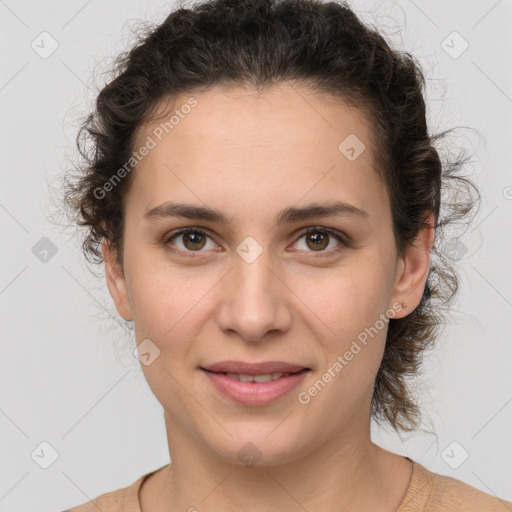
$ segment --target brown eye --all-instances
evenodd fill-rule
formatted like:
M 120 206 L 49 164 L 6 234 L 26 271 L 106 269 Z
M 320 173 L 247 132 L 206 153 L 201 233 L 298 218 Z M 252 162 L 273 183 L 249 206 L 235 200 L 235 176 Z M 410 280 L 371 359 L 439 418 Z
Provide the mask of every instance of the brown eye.
M 188 233 L 181 234 L 183 243 L 186 248 L 190 250 L 197 250 L 203 248 L 205 244 L 205 238 L 203 234 L 195 232 Z
M 297 248 L 300 250 L 304 250 L 308 252 L 320 253 L 312 255 L 315 257 L 332 256 L 332 255 L 341 251 L 348 247 L 348 243 L 340 233 L 327 228 L 314 227 L 309 229 L 303 233 L 299 240 L 303 238 L 305 239 L 305 243 L 306 249 Z M 335 243 L 333 248 L 329 250 L 325 250 L 331 243 L 338 241 L 337 247 Z
M 306 234 L 306 242 L 308 246 L 314 250 L 321 250 L 325 249 L 328 245 L 329 241 L 329 235 L 323 232 L 318 231 L 311 233 Z
M 166 245 L 176 245 L 172 241 L 175 239 L 181 242 L 182 247 L 178 247 L 175 252 L 202 252 L 201 250 L 207 245 L 207 240 L 212 238 L 204 231 L 198 228 L 185 228 L 171 235 L 165 242 Z

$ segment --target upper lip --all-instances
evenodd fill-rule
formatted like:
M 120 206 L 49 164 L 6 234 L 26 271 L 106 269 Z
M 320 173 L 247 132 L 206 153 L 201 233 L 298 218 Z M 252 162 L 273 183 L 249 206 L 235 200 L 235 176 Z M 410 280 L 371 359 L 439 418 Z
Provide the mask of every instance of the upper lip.
M 303 365 L 290 363 L 281 361 L 270 361 L 255 363 L 251 363 L 240 361 L 223 361 L 211 364 L 206 366 L 202 366 L 203 369 L 215 372 L 221 372 L 242 374 L 249 375 L 256 375 L 276 373 L 294 373 L 308 368 Z

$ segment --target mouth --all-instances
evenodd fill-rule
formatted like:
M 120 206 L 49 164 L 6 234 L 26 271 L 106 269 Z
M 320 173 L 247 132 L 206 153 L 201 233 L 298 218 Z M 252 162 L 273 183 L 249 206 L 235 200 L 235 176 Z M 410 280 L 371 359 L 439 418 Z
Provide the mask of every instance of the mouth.
M 254 406 L 262 406 L 276 401 L 288 394 L 311 372 L 311 368 L 279 362 L 274 362 L 249 365 L 245 363 L 225 362 L 200 368 L 204 374 L 213 385 L 215 390 L 221 392 L 223 396 L 239 404 Z
M 241 361 L 228 360 L 206 365 L 201 367 L 202 369 L 216 373 L 226 373 L 252 376 L 279 373 L 287 374 L 285 373 L 296 373 L 305 369 L 311 369 L 304 365 L 280 361 L 273 361 L 257 362 L 253 363 Z
M 311 369 L 307 368 L 304 368 L 301 370 L 294 372 L 278 372 L 258 374 L 247 374 L 228 372 L 215 372 L 201 367 L 202 370 L 219 375 L 223 375 L 233 380 L 236 380 L 242 382 L 247 382 L 264 383 L 274 381 L 279 379 L 288 377 L 292 375 L 296 375 L 308 372 Z

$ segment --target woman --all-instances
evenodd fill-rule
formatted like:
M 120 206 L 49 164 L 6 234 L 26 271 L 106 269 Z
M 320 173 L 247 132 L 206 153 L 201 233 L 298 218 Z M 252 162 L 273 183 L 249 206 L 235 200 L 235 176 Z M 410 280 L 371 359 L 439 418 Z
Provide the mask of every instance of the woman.
M 69 184 L 66 201 L 89 232 L 83 247 L 92 261 L 105 264 L 107 285 L 120 316 L 134 324 L 138 357 L 150 388 L 163 407 L 171 463 L 141 477 L 130 486 L 100 496 L 70 511 L 293 511 L 452 511 L 512 510 L 512 504 L 449 477 L 433 473 L 419 463 L 374 444 L 370 436 L 370 419 L 388 422 L 397 432 L 416 429 L 421 416 L 406 379 L 417 372 L 423 353 L 436 339 L 445 307 L 457 290 L 457 276 L 436 245 L 447 223 L 470 212 L 475 202 L 469 193 L 467 203 L 442 204 L 446 215 L 441 217 L 441 185 L 475 189 L 471 182 L 454 174 L 463 162 L 443 166 L 426 127 L 422 71 L 411 56 L 393 51 L 380 34 L 363 25 L 346 4 L 308 0 L 215 0 L 178 9 L 117 61 L 117 76 L 99 94 L 96 111 L 82 127 L 96 148 L 79 180 Z

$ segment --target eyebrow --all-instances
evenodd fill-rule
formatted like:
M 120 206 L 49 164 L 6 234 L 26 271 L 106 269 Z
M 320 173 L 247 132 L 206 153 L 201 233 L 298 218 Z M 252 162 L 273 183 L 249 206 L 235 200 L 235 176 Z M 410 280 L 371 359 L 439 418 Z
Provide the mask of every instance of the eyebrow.
M 275 224 L 279 225 L 307 220 L 319 217 L 329 217 L 345 215 L 353 215 L 365 219 L 369 218 L 368 212 L 353 205 L 339 201 L 329 201 L 325 203 L 313 203 L 301 208 L 289 207 L 284 209 L 278 213 L 274 220 Z M 209 221 L 227 225 L 231 224 L 223 213 L 218 210 L 206 207 L 169 201 L 161 204 L 147 211 L 142 218 L 147 219 L 172 218 L 185 218 L 193 220 Z

